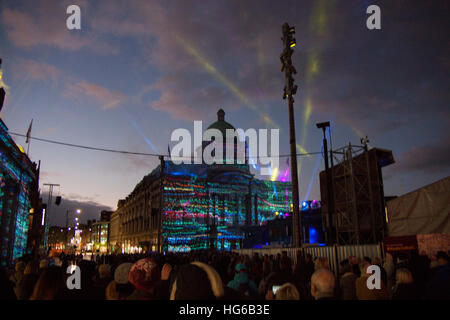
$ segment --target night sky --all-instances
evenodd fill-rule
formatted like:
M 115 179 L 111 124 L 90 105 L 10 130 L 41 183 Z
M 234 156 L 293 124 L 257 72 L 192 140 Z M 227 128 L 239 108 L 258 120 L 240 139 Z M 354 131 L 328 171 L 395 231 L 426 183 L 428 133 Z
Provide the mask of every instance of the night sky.
M 216 111 L 221 107 L 226 111 L 226 120 L 238 128 L 280 128 L 280 154 L 290 153 L 287 101 L 282 99 L 284 76 L 280 71 L 281 26 L 285 21 L 295 26 L 297 43 L 292 59 L 298 73 L 295 77 L 299 89 L 295 98 L 296 141 L 305 151 L 314 152 L 321 150 L 322 132 L 314 126 L 317 122 L 332 121 L 333 148 L 360 143 L 360 137 L 369 136 L 370 146 L 392 150 L 396 163 L 384 169 L 385 195 L 401 195 L 450 175 L 449 97 L 450 41 L 450 1 L 261 1 L 114 1 L 23 1 L 1 0 L 0 5 L 0 56 L 3 60 L 3 79 L 8 88 L 6 101 L 1 116 L 11 132 L 24 134 L 33 118 L 32 136 L 91 146 L 150 153 L 166 154 L 172 131 L 177 128 L 193 129 L 193 120 L 203 120 L 204 128 L 217 119 Z M 126 197 L 140 180 L 158 165 L 157 158 L 90 151 L 32 141 L 29 154 L 33 161 L 41 160 L 41 190 L 43 183 L 59 183 L 64 205 L 51 213 L 53 223 L 63 223 L 66 209 L 82 206 L 84 210 L 82 221 L 98 216 L 100 208 L 109 207 L 115 210 L 118 200 Z M 321 155 L 299 158 L 300 199 L 321 199 L 317 173 L 324 167 Z M 66 30 L 66 7 L 74 3 L 81 7 L 81 30 Z M 381 30 L 368 30 L 366 9 L 371 3 L 381 7 Z M 13 137 L 26 149 L 24 137 Z M 286 159 L 280 159 L 281 171 L 286 167 Z

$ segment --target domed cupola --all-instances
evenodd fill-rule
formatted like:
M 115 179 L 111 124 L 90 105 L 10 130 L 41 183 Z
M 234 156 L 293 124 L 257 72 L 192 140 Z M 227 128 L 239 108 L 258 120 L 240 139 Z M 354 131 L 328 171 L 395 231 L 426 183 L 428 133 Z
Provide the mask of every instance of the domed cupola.
M 226 130 L 229 129 L 235 130 L 235 128 L 229 123 L 225 121 L 225 113 L 223 109 L 219 109 L 217 113 L 218 119 L 218 120 L 210 125 L 207 129 L 217 129 L 221 131 L 224 139 L 226 138 Z

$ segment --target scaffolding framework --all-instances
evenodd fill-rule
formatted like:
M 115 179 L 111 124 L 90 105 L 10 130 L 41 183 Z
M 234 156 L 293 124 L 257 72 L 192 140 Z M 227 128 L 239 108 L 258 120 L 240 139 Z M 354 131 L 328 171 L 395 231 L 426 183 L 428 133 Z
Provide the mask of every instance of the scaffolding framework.
M 375 148 L 369 150 L 364 146 L 354 146 L 350 145 L 334 150 L 332 154 L 335 165 L 331 168 L 332 176 L 333 199 L 335 211 L 332 215 L 332 225 L 335 231 L 336 240 L 337 244 L 361 244 L 376 243 L 383 239 L 386 228 L 384 210 L 384 195 L 381 168 L 394 162 L 392 151 Z M 322 204 L 322 214 L 324 226 L 328 226 L 328 200 L 326 196 L 326 183 L 325 172 L 321 172 L 320 177 Z

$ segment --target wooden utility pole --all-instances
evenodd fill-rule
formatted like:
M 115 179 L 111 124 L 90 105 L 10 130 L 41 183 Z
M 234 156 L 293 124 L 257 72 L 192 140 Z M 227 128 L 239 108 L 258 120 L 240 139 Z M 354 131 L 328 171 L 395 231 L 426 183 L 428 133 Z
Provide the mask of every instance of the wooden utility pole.
M 292 192 L 293 208 L 293 231 L 295 247 L 301 247 L 301 240 L 300 231 L 301 229 L 299 203 L 298 176 L 297 167 L 296 144 L 294 113 L 293 107 L 294 103 L 293 95 L 295 95 L 297 90 L 297 85 L 294 84 L 294 79 L 291 75 L 296 74 L 295 68 L 292 64 L 292 58 L 293 48 L 297 42 L 294 37 L 295 31 L 295 27 L 291 27 L 288 23 L 284 23 L 282 27 L 283 52 L 280 57 L 281 63 L 282 64 L 281 71 L 285 73 L 285 84 L 283 98 L 284 99 L 288 98 L 290 135 L 290 147 L 291 169 Z

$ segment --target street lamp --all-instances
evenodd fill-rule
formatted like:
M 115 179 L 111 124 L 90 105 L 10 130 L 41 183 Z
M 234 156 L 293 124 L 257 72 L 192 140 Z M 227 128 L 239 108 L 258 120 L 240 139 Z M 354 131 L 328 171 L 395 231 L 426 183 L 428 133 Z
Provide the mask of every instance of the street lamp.
M 65 227 L 66 233 L 66 246 L 68 242 L 67 237 L 68 239 L 68 231 L 70 231 L 70 227 L 68 225 L 68 220 L 69 212 L 73 212 L 77 214 L 79 214 L 83 211 L 81 209 L 78 209 L 74 210 L 67 210 L 66 213 L 66 229 Z M 77 218 L 76 216 L 75 221 L 78 221 L 78 217 Z M 77 230 L 77 229 L 76 225 L 74 229 Z

